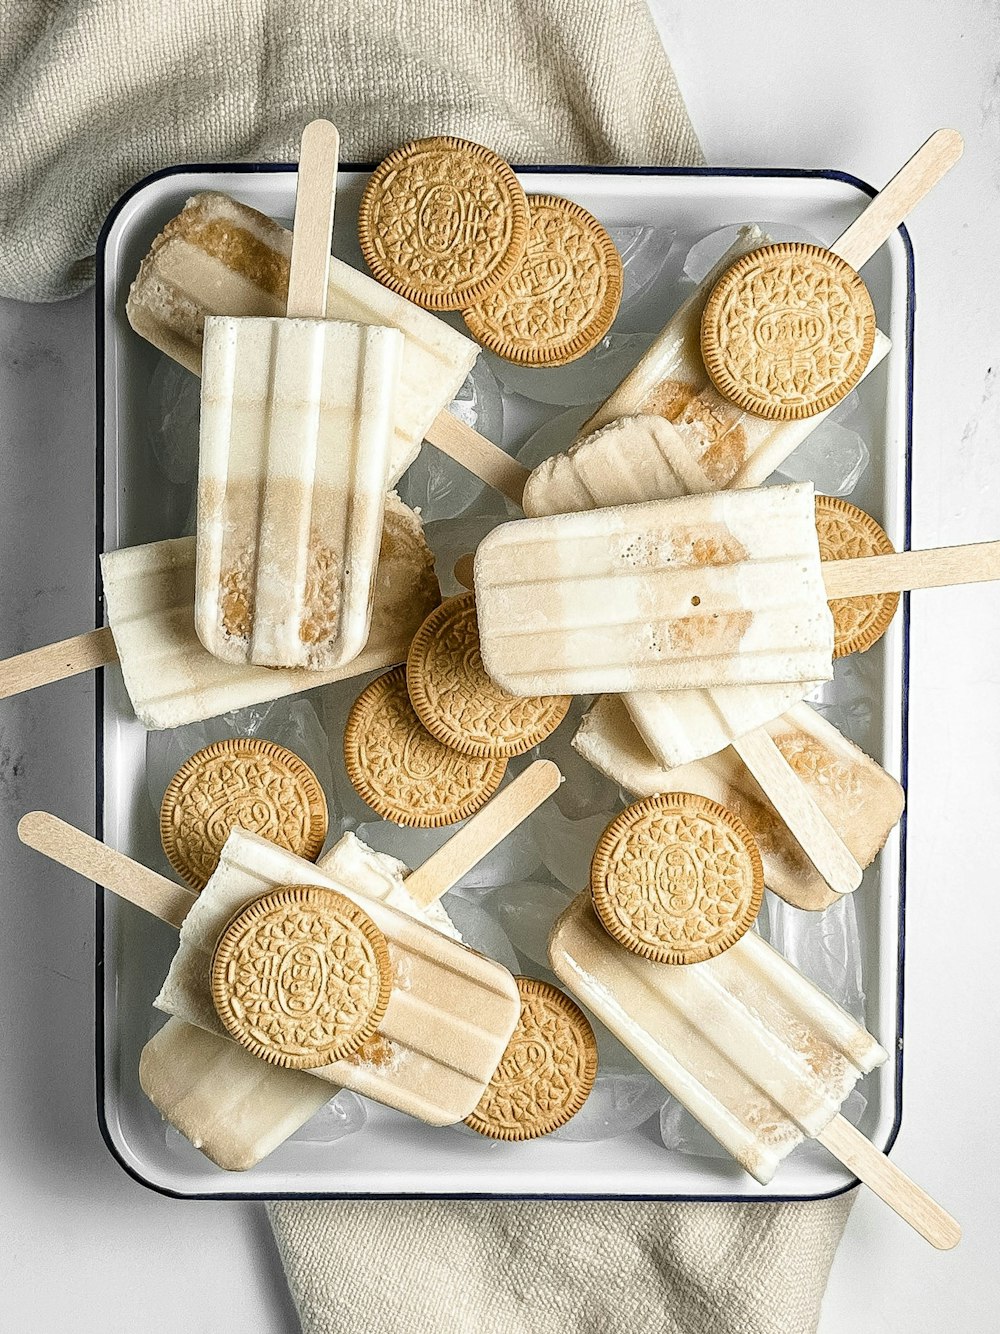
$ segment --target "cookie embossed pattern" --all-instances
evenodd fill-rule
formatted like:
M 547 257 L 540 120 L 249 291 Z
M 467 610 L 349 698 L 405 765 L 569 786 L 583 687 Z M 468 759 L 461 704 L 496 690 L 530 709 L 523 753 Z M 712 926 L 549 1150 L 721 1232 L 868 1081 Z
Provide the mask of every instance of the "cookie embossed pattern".
M 593 1029 L 580 1008 L 565 992 L 547 982 L 527 977 L 515 978 L 521 998 L 521 1017 L 487 1090 L 465 1124 L 482 1135 L 501 1140 L 526 1140 L 545 1136 L 568 1122 L 582 1107 L 594 1084 L 598 1066 L 598 1049 Z
M 486 347 L 504 359 L 532 366 L 557 365 L 572 361 L 596 346 L 610 329 L 620 306 L 623 286 L 623 262 L 609 234 L 589 212 L 572 201 L 555 196 L 530 196 L 531 221 L 524 256 L 503 284 L 462 314 L 472 334 Z
M 539 744 L 557 728 L 570 707 L 571 696 L 515 696 L 502 689 L 488 676 L 482 664 L 474 594 L 470 592 L 448 600 L 429 615 L 414 637 L 407 660 L 407 684 L 410 700 L 421 722 L 438 741 L 467 755 L 513 758 Z
M 713 289 L 702 313 L 701 344 L 705 366 L 718 392 L 741 408 L 769 420 L 792 420 L 815 415 L 834 406 L 858 383 L 867 368 L 875 342 L 876 318 L 870 295 L 858 274 L 839 256 L 818 246 L 789 243 L 757 249 L 737 260 Z
M 344 755 L 347 774 L 356 791 L 380 817 L 408 827 L 433 828 L 455 823 L 474 813 L 494 795 L 508 766 L 504 758 L 464 755 L 431 736 L 414 712 L 406 687 L 406 667 L 399 667 L 374 680 L 359 696 L 350 713 L 344 735 Z
M 522 187 L 508 165 L 488 148 L 459 138 L 444 136 L 415 141 L 391 153 L 372 174 L 361 203 L 358 226 L 361 249 L 374 276 L 386 286 L 429 310 L 458 310 L 487 294 L 509 275 L 523 252 L 528 232 L 528 206 Z
M 610 935 L 632 952 L 665 964 L 684 965 L 702 962 L 729 949 L 752 925 L 763 901 L 764 879 L 761 857 L 751 832 L 737 815 L 709 799 L 692 794 L 658 794 L 630 806 L 608 826 L 595 851 L 591 869 L 591 889 L 597 914 Z
M 215 869 L 222 848 L 232 828 L 238 826 L 258 834 L 311 861 L 318 858 L 329 828 L 326 798 L 314 773 L 300 758 L 283 747 L 259 738 L 237 737 L 214 743 L 196 752 L 180 767 L 167 787 L 160 807 L 160 832 L 164 851 L 173 868 L 195 889 L 202 890 Z
M 347 896 L 316 886 L 289 886 L 255 900 L 237 914 L 221 934 L 212 960 L 211 989 L 216 1011 L 229 1033 L 256 1056 L 279 1067 L 309 1069 L 329 1064 L 353 1052 L 374 1036 L 392 992 L 392 965 L 386 940 L 369 916 Z

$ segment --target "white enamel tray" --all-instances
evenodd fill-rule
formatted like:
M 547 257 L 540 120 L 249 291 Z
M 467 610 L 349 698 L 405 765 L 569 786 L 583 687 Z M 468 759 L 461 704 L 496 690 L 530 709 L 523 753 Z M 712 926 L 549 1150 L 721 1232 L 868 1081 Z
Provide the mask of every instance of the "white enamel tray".
M 225 1174 L 164 1125 L 137 1085 L 140 1048 L 164 1018 L 150 1007 L 174 949 L 175 932 L 129 905 L 102 894 L 98 903 L 98 1113 L 107 1144 L 128 1172 L 155 1189 L 182 1196 L 235 1197 L 411 1195 L 765 1199 L 821 1197 L 849 1187 L 850 1175 L 814 1144 L 804 1146 L 783 1163 L 770 1187 L 762 1188 L 727 1158 L 700 1157 L 663 1148 L 656 1118 L 618 1138 L 585 1144 L 546 1139 L 522 1146 L 498 1144 L 456 1131 L 433 1129 L 369 1103 L 365 1129 L 335 1143 L 293 1139 L 247 1174 Z M 164 358 L 130 329 L 124 311 L 127 289 L 153 236 L 193 192 L 209 189 L 225 191 L 270 215 L 288 219 L 293 212 L 295 177 L 290 167 L 206 167 L 168 171 L 144 181 L 117 205 L 101 238 L 98 280 L 98 470 L 104 501 L 99 550 L 176 536 L 188 519 L 190 493 L 166 483 L 150 462 L 151 377 Z M 610 227 L 669 226 L 677 240 L 657 279 L 615 327 L 638 331 L 659 329 L 691 288 L 680 281 L 683 257 L 694 241 L 730 223 L 785 221 L 830 242 L 855 218 L 872 192 L 865 184 L 838 172 L 718 170 L 604 170 L 526 169 L 520 174 L 528 192 L 562 194 L 582 203 Z M 892 338 L 892 353 L 860 386 L 861 410 L 851 424 L 865 435 L 872 460 L 852 498 L 879 518 L 898 547 L 908 545 L 913 274 L 910 244 L 901 228 L 864 269 L 883 331 Z M 890 1061 L 863 1081 L 862 1130 L 883 1150 L 892 1144 L 901 1116 L 905 818 L 856 894 L 868 1024 L 890 1053 Z M 145 787 L 145 731 L 132 715 L 117 668 L 111 668 L 98 695 L 98 830 L 111 845 L 155 861 L 156 817 Z M 908 608 L 905 601 L 883 643 L 866 655 L 860 669 L 874 702 L 862 737 L 868 751 L 905 784 Z M 366 171 L 341 169 L 335 252 L 361 267 L 353 230 Z M 514 452 L 532 430 L 522 398 L 504 402 L 504 444 Z M 97 624 L 104 623 L 98 590 Z

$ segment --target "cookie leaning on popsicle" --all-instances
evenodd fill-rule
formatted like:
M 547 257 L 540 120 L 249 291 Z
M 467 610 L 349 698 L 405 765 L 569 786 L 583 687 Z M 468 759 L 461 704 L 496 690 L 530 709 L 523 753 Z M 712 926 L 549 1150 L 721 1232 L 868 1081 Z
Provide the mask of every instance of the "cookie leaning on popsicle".
M 620 697 L 604 696 L 597 699 L 581 723 L 571 745 L 592 765 L 630 793 L 640 797 L 673 792 L 695 792 L 734 811 L 750 829 L 761 852 L 766 886 L 795 907 L 820 912 L 840 897 L 814 867 L 765 792 L 759 786 L 735 749 L 728 747 L 712 755 L 675 768 L 664 768 L 652 757 Z M 901 817 L 905 797 L 899 783 L 804 701 L 768 723 L 765 730 L 780 755 L 861 868 L 872 863 Z
M 236 911 L 281 885 L 310 885 L 334 889 L 362 907 L 386 938 L 393 961 L 394 987 L 376 1038 L 360 1054 L 309 1074 L 318 1081 L 346 1086 L 438 1125 L 468 1116 L 482 1096 L 515 1025 L 520 1006 L 516 987 L 506 970 L 418 921 L 446 890 L 555 789 L 561 777 L 555 765 L 543 760 L 532 766 L 404 882 L 403 867 L 347 834 L 316 867 L 254 836 L 235 830 L 226 844 L 218 871 L 197 901 L 192 894 L 43 812 L 24 816 L 18 829 L 24 842 L 182 928 L 181 946 L 157 1003 L 218 1040 L 212 1047 L 201 1036 L 190 1044 L 197 1053 L 195 1077 L 218 1089 L 223 1069 L 233 1072 L 217 1043 L 231 1044 L 216 1016 L 208 985 L 208 968 L 218 935 Z M 212 1121 L 211 1098 L 203 1086 L 195 1092 L 179 1070 L 173 1082 L 163 1062 L 184 1045 L 183 1031 L 173 1024 L 147 1062 L 150 1083 L 156 1082 L 160 1106 L 176 1104 Z M 270 1108 L 287 1134 L 293 1130 L 294 1109 L 303 1095 L 301 1124 L 321 1104 L 302 1081 L 302 1072 L 275 1069 L 265 1083 Z M 256 1132 L 273 1149 L 273 1137 L 251 1107 L 242 1106 L 240 1123 L 228 1135 L 215 1118 L 219 1157 L 250 1167 Z M 239 1074 L 259 1093 L 260 1072 L 237 1060 Z M 278 1078 L 292 1093 L 279 1096 Z
M 163 1116 L 219 1166 L 230 1171 L 248 1170 L 280 1145 L 333 1095 L 328 1083 L 307 1072 L 270 1067 L 230 1040 L 173 1016 L 144 1047 L 140 1061 L 140 1084 Z M 368 898 L 391 898 L 394 905 L 448 934 L 456 934 L 437 896 L 444 893 L 549 796 L 560 779 L 554 766 L 542 762 L 525 771 L 412 874 L 397 860 L 369 849 L 351 834 L 344 837 L 318 863 L 340 881 L 347 875 Z
M 126 312 L 134 331 L 198 376 L 201 372 L 205 320 L 212 316 L 281 316 L 286 307 L 292 234 L 266 215 L 226 195 L 210 192 L 193 196 L 178 215 L 155 237 L 130 290 Z M 447 411 L 479 355 L 479 346 L 427 311 L 334 257 L 331 262 L 326 314 L 329 318 L 398 329 L 404 338 L 388 484 L 393 486 L 417 455 L 424 439 L 442 450 L 518 504 L 528 472 L 502 450 Z
M 526 483 L 522 504 L 529 515 L 548 515 L 761 483 L 816 425 L 823 414 L 776 423 L 754 417 L 724 399 L 710 381 L 701 350 L 702 316 L 707 302 L 733 263 L 769 239 L 749 228 L 670 322 L 641 362 L 582 429 L 582 439 L 567 452 L 539 464 Z M 736 743 L 747 766 L 770 797 L 828 883 L 839 892 L 848 892 L 860 882 L 860 869 L 798 785 L 761 727 L 803 697 L 804 690 L 787 685 L 732 686 L 664 695 L 647 689 L 626 697 L 634 721 L 658 764 L 667 767 L 698 759 Z M 934 134 L 834 245 L 833 251 L 855 268 L 861 267 L 912 207 L 961 155 L 961 138 L 952 130 Z M 888 341 L 876 332 L 872 354 L 862 373 L 867 374 L 888 351 Z
M 579 430 L 577 446 L 538 465 L 525 485 L 524 510 L 531 516 L 611 504 L 664 498 L 692 490 L 687 479 L 700 473 L 710 490 L 762 484 L 823 418 L 823 413 L 797 421 L 773 422 L 745 412 L 723 397 L 710 381 L 701 352 L 701 314 L 717 283 L 733 263 L 770 240 L 756 229 L 748 229 L 669 322 L 637 366 Z M 856 270 L 861 269 L 907 215 L 962 155 L 962 140 L 955 130 L 939 130 L 923 145 L 829 249 Z M 682 472 L 671 480 L 651 441 L 622 454 L 613 439 L 593 434 L 624 417 L 653 414 L 672 422 L 680 437 Z M 889 341 L 877 333 L 865 375 L 888 353 Z M 585 496 L 596 487 L 599 494 L 588 502 Z

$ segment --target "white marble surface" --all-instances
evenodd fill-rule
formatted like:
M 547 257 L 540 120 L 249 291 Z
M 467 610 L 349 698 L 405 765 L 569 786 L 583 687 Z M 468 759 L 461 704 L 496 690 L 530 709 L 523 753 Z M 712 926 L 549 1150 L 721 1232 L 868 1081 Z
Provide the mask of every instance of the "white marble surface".
M 1000 270 L 994 258 L 1000 226 L 1000 13 L 994 0 L 884 0 L 883 4 L 652 0 L 709 159 L 714 164 L 836 166 L 880 183 L 934 127 L 952 123 L 967 136 L 965 160 L 912 218 L 918 282 L 914 545 L 1000 537 Z M 135 1185 L 113 1162 L 100 1139 L 94 1113 L 91 891 L 21 850 L 12 830 L 17 813 L 43 805 L 86 827 L 93 810 L 92 682 L 82 677 L 0 706 L 0 1325 L 24 1334 L 71 1326 L 82 1331 L 252 1330 L 277 1334 L 297 1328 L 261 1207 L 170 1201 Z M 1000 777 L 1000 590 L 989 587 L 918 595 L 914 606 L 904 1120 L 894 1157 L 963 1220 L 966 1236 L 956 1253 L 935 1255 L 870 1196 L 861 1196 L 834 1266 L 820 1332 L 977 1333 L 995 1328 L 1000 1296 L 995 1239 L 998 1230 L 995 1021 L 998 1010 L 995 829 Z M 93 595 L 93 347 L 91 298 L 48 308 L 0 304 L 0 652 L 18 651 L 90 626 Z

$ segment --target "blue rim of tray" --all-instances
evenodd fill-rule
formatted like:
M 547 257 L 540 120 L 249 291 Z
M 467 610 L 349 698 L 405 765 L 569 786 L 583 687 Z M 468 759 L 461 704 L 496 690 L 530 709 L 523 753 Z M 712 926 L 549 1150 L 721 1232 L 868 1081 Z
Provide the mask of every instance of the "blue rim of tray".
M 99 1129 L 110 1153 L 129 1176 L 148 1189 L 170 1198 L 239 1201 L 345 1199 L 565 1200 L 643 1202 L 779 1203 L 829 1199 L 845 1193 L 859 1184 L 856 1178 L 833 1190 L 812 1194 L 781 1195 L 683 1194 L 673 1193 L 608 1195 L 583 1192 L 526 1195 L 492 1192 L 433 1193 L 323 1192 L 179 1191 L 148 1179 L 126 1160 L 110 1132 L 105 1109 L 105 913 L 103 888 L 95 885 L 95 1042 L 96 1106 Z M 152 173 L 131 186 L 110 210 L 97 240 L 95 280 L 96 454 L 96 492 L 95 627 L 104 625 L 99 555 L 104 549 L 105 316 L 106 245 L 115 221 L 131 198 L 153 183 L 175 175 L 284 173 L 297 172 L 297 163 L 200 163 L 174 165 Z M 851 173 L 828 169 L 719 167 L 582 166 L 514 165 L 517 175 L 570 175 L 698 178 L 819 179 L 842 182 L 873 198 L 878 192 L 873 185 Z M 900 822 L 899 901 L 897 924 L 897 987 L 895 1061 L 895 1115 L 884 1151 L 889 1154 L 901 1128 L 903 1108 L 904 1004 L 905 984 L 905 924 L 908 827 L 906 802 Z M 905 224 L 898 227 L 906 255 L 906 385 L 903 512 L 905 548 L 911 545 L 912 428 L 913 422 L 913 343 L 915 312 L 915 270 L 912 244 Z M 901 786 L 908 792 L 910 598 L 907 592 L 902 598 Z M 104 668 L 99 668 L 95 691 L 95 837 L 103 840 L 104 777 Z M 371 172 L 377 164 L 340 164 L 344 172 Z

